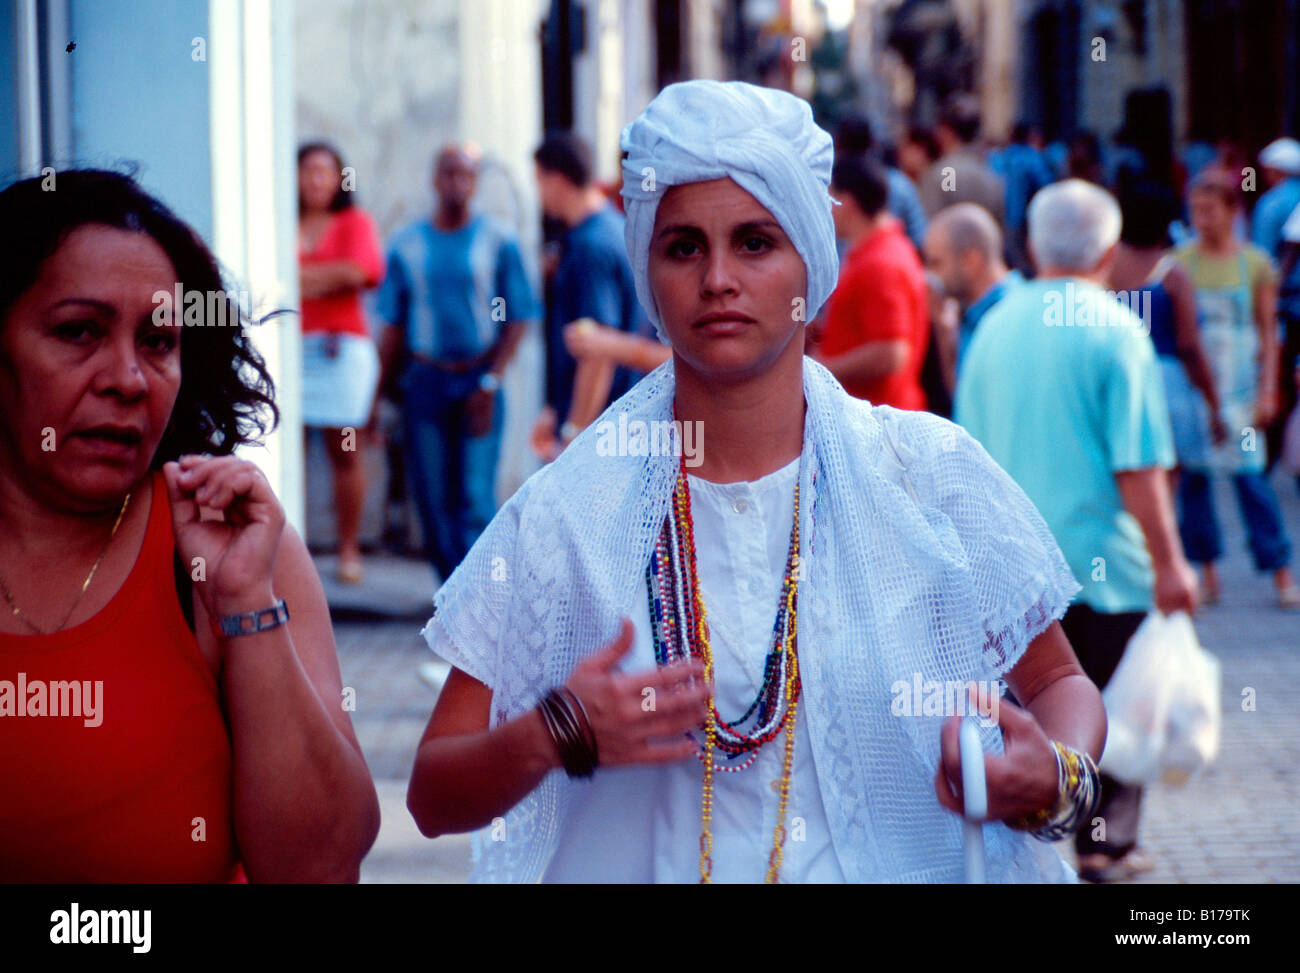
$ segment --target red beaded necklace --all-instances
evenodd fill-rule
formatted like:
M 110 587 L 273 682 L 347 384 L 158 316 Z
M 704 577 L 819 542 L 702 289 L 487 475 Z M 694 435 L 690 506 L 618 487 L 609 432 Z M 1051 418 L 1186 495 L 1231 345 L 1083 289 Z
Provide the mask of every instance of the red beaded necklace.
M 797 652 L 797 582 L 799 575 L 799 486 L 796 481 L 791 539 L 782 588 L 782 596 L 773 632 L 773 647 L 768 655 L 763 686 L 743 717 L 731 723 L 720 718 L 714 696 L 710 698 L 702 752 L 698 755 L 704 764 L 700 848 L 701 883 L 711 882 L 713 772 L 735 772 L 753 764 L 761 747 L 785 729 L 786 735 L 778 812 L 766 882 L 777 882 L 786 834 L 784 825 L 790 785 L 797 705 L 801 690 Z M 673 497 L 672 513 L 666 518 L 647 572 L 656 660 L 663 665 L 689 657 L 704 662 L 706 680 L 712 683 L 714 663 L 705 607 L 698 578 L 689 486 L 683 454 Z M 724 763 L 715 763 L 715 751 L 721 751 Z

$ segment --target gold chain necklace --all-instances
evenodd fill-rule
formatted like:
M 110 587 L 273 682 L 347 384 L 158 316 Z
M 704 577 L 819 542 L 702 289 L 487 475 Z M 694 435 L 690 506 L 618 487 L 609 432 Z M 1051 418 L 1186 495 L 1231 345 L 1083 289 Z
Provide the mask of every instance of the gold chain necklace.
M 131 492 L 124 499 L 112 529 L 107 543 L 85 579 L 71 606 L 59 625 L 50 630 L 40 628 L 19 608 L 2 576 L 0 576 L 0 591 L 12 610 L 11 614 L 21 620 L 36 633 L 44 635 L 63 629 L 75 611 L 109 549 L 122 521 L 131 498 Z

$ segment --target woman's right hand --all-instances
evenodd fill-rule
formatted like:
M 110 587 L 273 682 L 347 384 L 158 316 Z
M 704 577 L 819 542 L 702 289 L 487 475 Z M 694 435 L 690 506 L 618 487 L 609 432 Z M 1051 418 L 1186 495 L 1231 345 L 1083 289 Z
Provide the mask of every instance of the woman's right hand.
M 1262 386 L 1259 392 L 1255 407 L 1255 421 L 1258 429 L 1262 431 L 1272 424 L 1280 409 L 1280 399 L 1276 388 L 1272 386 Z
M 566 685 L 581 701 L 596 738 L 600 766 L 670 763 L 690 757 L 699 747 L 694 741 L 681 738 L 687 731 L 704 726 L 710 691 L 704 680 L 704 666 L 696 660 L 629 674 L 619 671 L 618 664 L 633 646 L 633 624 L 625 618 L 618 639 L 577 665 Z
M 429 837 L 483 828 L 515 806 L 562 764 L 539 707 L 495 727 L 491 720 L 492 689 L 459 669 L 453 669 L 440 695 L 417 752 L 407 803 L 422 833 Z M 695 742 L 683 738 L 686 731 L 704 723 L 708 695 L 699 663 L 659 668 L 636 674 L 624 674 L 616 668 L 633 644 L 633 627 L 625 620 L 619 638 L 576 666 L 566 686 L 581 701 L 597 742 L 599 767 L 683 761 L 698 750 Z

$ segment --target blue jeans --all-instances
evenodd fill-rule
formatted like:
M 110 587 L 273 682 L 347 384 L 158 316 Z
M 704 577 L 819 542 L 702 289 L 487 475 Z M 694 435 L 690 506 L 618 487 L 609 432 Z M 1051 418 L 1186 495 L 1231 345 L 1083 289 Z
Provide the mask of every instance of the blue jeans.
M 1264 473 L 1241 473 L 1233 476 L 1233 483 L 1242 517 L 1248 536 L 1248 542 L 1257 570 L 1264 572 L 1274 571 L 1289 564 L 1291 547 L 1285 531 L 1275 493 Z M 1222 542 L 1213 503 L 1211 478 L 1205 473 L 1184 471 L 1179 482 L 1180 520 L 1180 534 L 1188 561 L 1203 564 L 1217 560 L 1222 554 Z
M 402 377 L 405 443 L 410 481 L 422 527 L 425 552 L 440 579 L 446 581 L 496 513 L 495 480 L 503 427 L 503 395 L 497 390 L 490 432 L 478 437 L 468 436 L 466 400 L 478 387 L 480 371 L 452 374 L 426 364 L 414 363 Z

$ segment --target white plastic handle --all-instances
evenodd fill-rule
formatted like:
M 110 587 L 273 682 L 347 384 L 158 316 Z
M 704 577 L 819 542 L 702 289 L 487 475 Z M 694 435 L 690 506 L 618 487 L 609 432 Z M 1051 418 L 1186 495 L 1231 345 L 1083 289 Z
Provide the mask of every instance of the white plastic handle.
M 985 880 L 985 855 L 982 820 L 986 816 L 988 808 L 984 761 L 978 726 L 973 718 L 967 717 L 962 722 L 959 735 L 965 820 L 963 836 L 966 884 L 983 884 Z

